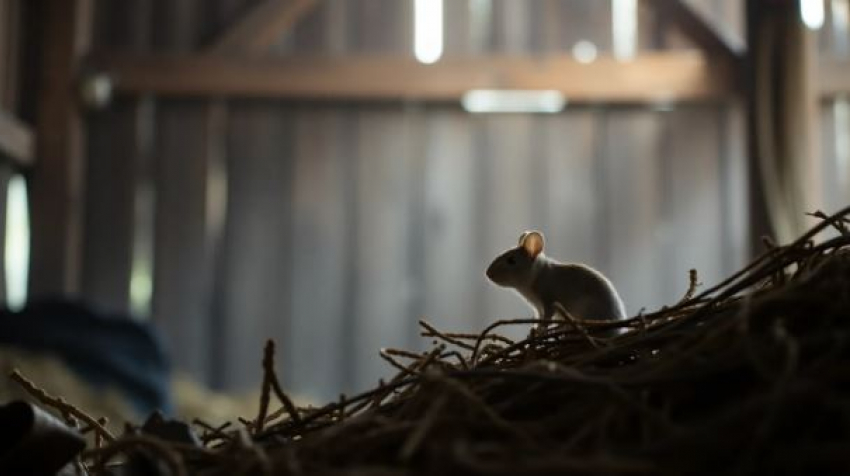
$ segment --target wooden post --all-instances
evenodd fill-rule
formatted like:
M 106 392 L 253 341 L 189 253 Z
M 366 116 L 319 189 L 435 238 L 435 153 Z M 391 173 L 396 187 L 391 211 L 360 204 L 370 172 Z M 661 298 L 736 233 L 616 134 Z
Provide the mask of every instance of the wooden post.
M 791 240 L 806 228 L 805 212 L 819 208 L 821 202 L 820 161 L 815 139 L 815 120 L 818 97 L 814 75 L 814 37 L 801 22 L 797 2 L 783 1 L 747 0 L 747 32 L 749 48 L 746 67 L 748 145 L 750 172 L 753 251 L 756 255 L 764 247 L 760 242 L 761 236 L 768 235 L 782 242 Z
M 30 296 L 75 295 L 79 290 L 84 197 L 83 175 L 85 167 L 84 126 L 75 91 L 75 84 L 81 57 L 87 52 L 91 34 L 92 0 L 40 0 L 40 36 L 41 46 L 36 127 L 36 148 L 37 160 L 30 181 L 32 237 L 30 279 Z

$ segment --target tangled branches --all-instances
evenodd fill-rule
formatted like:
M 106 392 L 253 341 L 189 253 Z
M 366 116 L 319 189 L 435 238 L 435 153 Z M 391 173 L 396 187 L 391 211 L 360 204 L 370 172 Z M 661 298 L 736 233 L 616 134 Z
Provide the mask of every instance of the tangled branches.
M 260 415 L 238 428 L 196 422 L 205 446 L 199 448 L 170 444 L 153 447 L 175 474 L 380 474 L 527 474 L 559 472 L 573 474 L 830 474 L 845 470 L 850 462 L 850 259 L 847 209 L 835 215 L 815 214 L 821 222 L 792 244 L 774 247 L 732 277 L 697 294 L 697 274 L 691 273 L 689 290 L 678 304 L 615 323 L 574 319 L 546 322 L 524 339 L 514 341 L 498 333 L 501 328 L 539 323 L 531 320 L 498 321 L 479 333 L 448 333 L 421 321 L 421 335 L 436 341 L 425 354 L 387 348 L 380 355 L 399 371 L 394 378 L 365 393 L 340 399 L 321 408 L 296 408 L 281 390 L 271 364 L 272 344 L 266 346 L 265 379 Z M 99 453 L 128 452 L 145 441 L 138 436 L 107 443 Z M 829 227 L 838 235 L 815 244 L 813 238 Z M 268 413 L 272 393 L 278 399 L 280 410 Z

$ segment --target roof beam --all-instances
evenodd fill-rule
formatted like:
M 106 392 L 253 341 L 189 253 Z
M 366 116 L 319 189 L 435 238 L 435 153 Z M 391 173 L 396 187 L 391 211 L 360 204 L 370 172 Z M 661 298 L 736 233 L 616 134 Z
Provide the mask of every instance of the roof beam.
M 32 129 L 7 112 L 0 110 L 0 153 L 4 154 L 12 159 L 18 166 L 32 166 L 33 156 L 34 141 Z
M 744 44 L 727 32 L 719 28 L 688 0 L 652 0 L 647 3 L 658 12 L 663 11 L 681 31 L 687 37 L 707 54 L 714 57 L 718 57 L 735 65 L 741 58 L 744 50 Z
M 573 102 L 646 102 L 719 99 L 728 97 L 735 92 L 735 82 L 729 69 L 709 63 L 702 55 L 692 52 L 668 52 L 642 55 L 632 61 L 622 62 L 610 57 L 602 57 L 589 64 L 578 63 L 571 56 L 447 58 L 433 65 L 423 65 L 408 57 L 376 56 L 329 58 L 316 57 L 268 58 L 237 58 L 190 55 L 178 56 L 113 54 L 91 58 L 91 66 L 111 76 L 119 93 L 152 94 L 167 96 L 236 96 L 339 100 L 403 100 L 456 101 L 471 89 L 558 90 Z
M 266 0 L 255 7 L 222 34 L 207 48 L 207 52 L 214 53 L 228 53 L 239 52 L 262 53 L 269 49 L 307 13 L 315 6 L 317 0 Z

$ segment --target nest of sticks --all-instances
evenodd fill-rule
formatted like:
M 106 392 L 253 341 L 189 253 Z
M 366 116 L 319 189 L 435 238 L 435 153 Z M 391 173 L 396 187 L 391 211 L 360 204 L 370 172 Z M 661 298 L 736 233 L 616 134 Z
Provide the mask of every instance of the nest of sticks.
M 265 377 L 259 415 L 218 427 L 195 420 L 201 443 L 195 445 L 132 431 L 121 437 L 105 434 L 95 418 L 85 418 L 101 443 L 83 452 L 80 459 L 90 474 L 106 474 L 142 453 L 164 474 L 386 475 L 405 474 L 836 474 L 850 467 L 850 222 L 850 208 L 832 216 L 816 213 L 819 223 L 795 242 L 783 247 L 769 244 L 767 252 L 730 278 L 698 294 L 696 273 L 692 271 L 689 292 L 675 305 L 616 323 L 570 319 L 544 323 L 535 330 L 533 320 L 500 321 L 475 334 L 445 333 L 422 321 L 422 335 L 434 341 L 432 349 L 423 353 L 384 349 L 381 356 L 399 370 L 395 377 L 358 396 L 341 396 L 338 401 L 319 408 L 296 408 L 281 387 L 273 369 L 274 343 L 268 342 L 263 363 Z M 529 337 L 516 342 L 498 333 L 507 326 L 528 326 Z M 829 228 L 831 237 L 815 242 L 817 235 Z M 615 326 L 624 330 L 612 337 Z

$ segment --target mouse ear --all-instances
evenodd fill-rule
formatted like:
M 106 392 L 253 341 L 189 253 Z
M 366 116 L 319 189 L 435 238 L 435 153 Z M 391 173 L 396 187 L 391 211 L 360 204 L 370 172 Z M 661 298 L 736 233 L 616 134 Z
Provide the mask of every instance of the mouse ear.
M 523 247 L 530 256 L 535 257 L 539 255 L 543 251 L 544 245 L 544 239 L 542 233 L 535 231 L 524 232 L 521 237 L 520 242 L 520 246 Z

